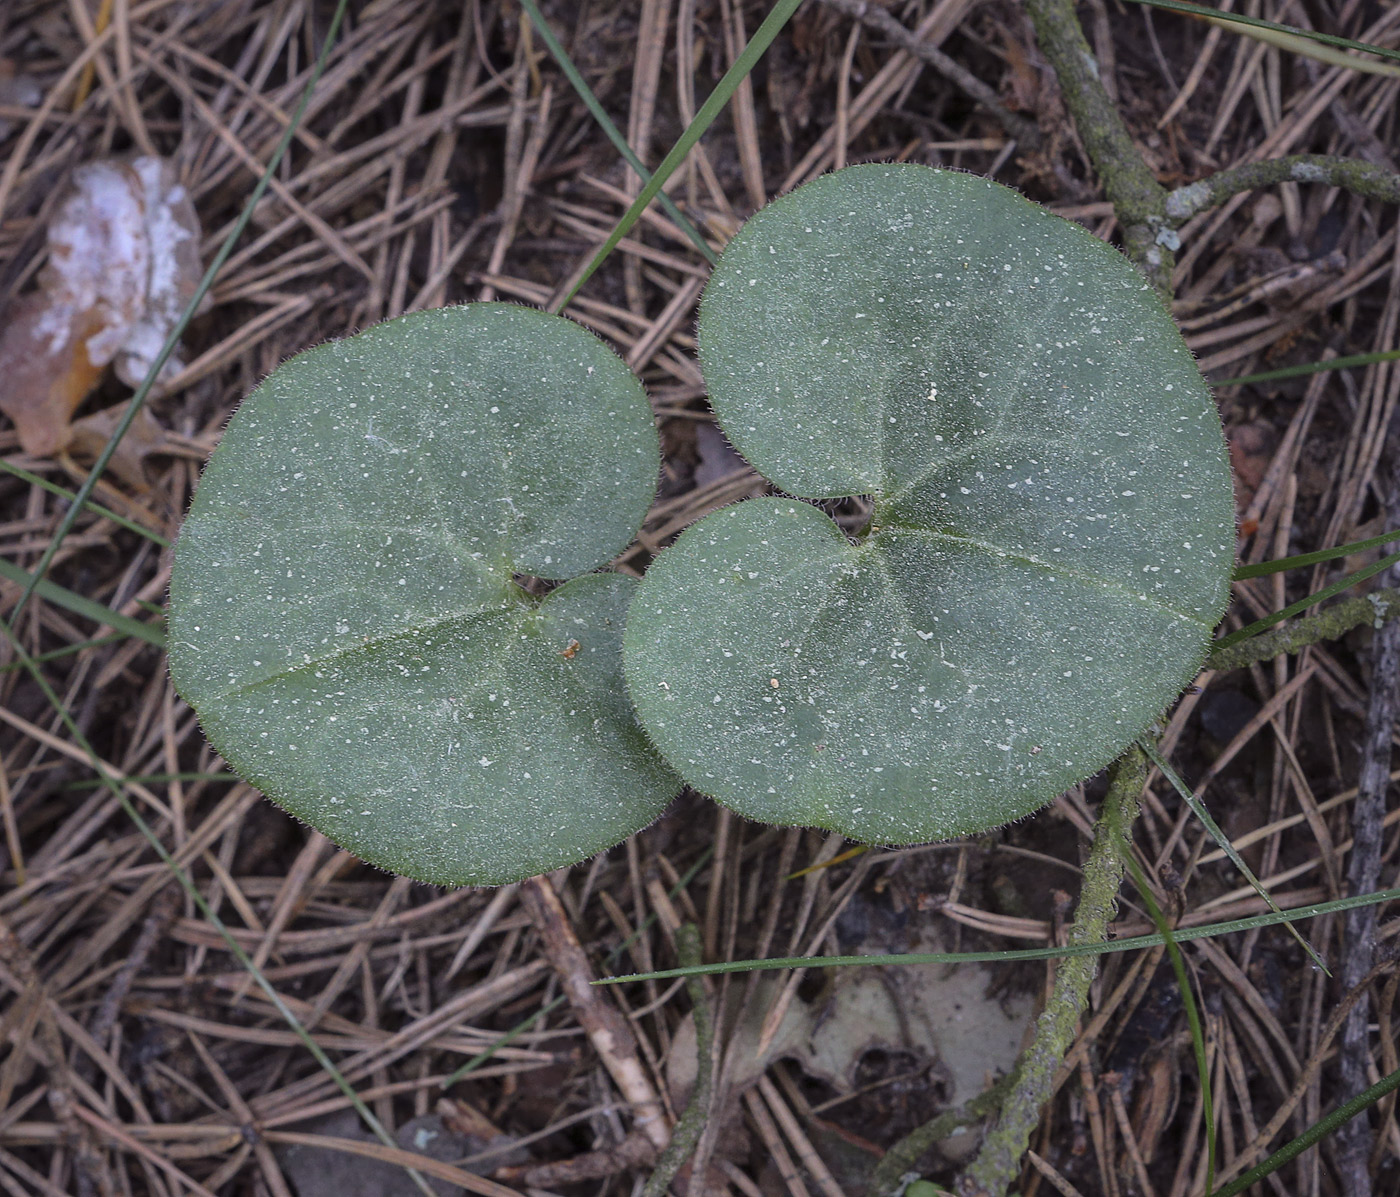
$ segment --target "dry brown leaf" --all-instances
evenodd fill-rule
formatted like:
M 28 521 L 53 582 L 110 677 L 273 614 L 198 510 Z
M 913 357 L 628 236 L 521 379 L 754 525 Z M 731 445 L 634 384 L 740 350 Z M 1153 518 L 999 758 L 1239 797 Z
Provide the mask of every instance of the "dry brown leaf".
M 95 323 L 76 326 L 77 312 L 62 320 L 55 319 L 52 302 L 44 293 L 30 293 L 11 303 L 0 331 L 0 407 L 13 421 L 25 452 L 37 456 L 49 456 L 65 446 L 69 438 L 69 417 L 96 383 L 103 369 L 91 363 L 85 343 L 87 334 L 97 330 Z
M 169 433 L 144 406 L 138 413 L 108 464 L 108 470 L 131 491 L 146 492 L 151 489 L 151 480 L 145 471 L 145 461 L 150 455 L 169 453 Z M 102 409 L 72 423 L 67 449 L 79 460 L 93 461 L 101 454 L 127 410 L 129 401 Z
M 138 386 L 198 284 L 200 269 L 198 256 L 199 228 L 192 204 L 171 163 L 149 156 L 129 160 L 107 159 L 79 167 L 47 230 L 49 260 L 40 274 L 40 290 L 18 298 L 10 307 L 0 330 L 0 409 L 14 421 L 23 449 L 32 455 L 48 456 L 67 446 L 72 438 L 71 417 L 110 362 L 127 385 Z M 182 364 L 172 356 L 160 376 L 168 381 Z

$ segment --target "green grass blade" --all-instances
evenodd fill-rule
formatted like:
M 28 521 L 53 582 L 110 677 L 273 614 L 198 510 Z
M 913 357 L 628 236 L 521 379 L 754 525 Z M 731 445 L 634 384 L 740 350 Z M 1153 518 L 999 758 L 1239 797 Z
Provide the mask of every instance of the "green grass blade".
M 1206 1190 L 1213 1186 L 1216 1169 L 1216 1146 L 1212 1090 L 1204 1034 L 1192 985 L 1173 929 L 1156 902 L 1148 879 L 1136 858 L 1129 854 L 1127 863 L 1150 917 L 1162 936 L 1172 966 L 1188 1020 L 1202 1098 L 1202 1107 L 1207 1153 Z
M 121 515 L 97 503 L 89 501 L 86 505 L 88 509 L 149 540 L 164 548 L 169 548 L 171 543 L 168 539 Z M 76 493 L 0 458 L 0 468 L 25 481 L 71 502 L 77 498 Z
M 1165 945 L 1160 932 L 1105 942 L 1046 948 L 993 951 L 857 956 L 791 957 L 735 961 L 604 978 L 595 983 L 600 984 L 672 979 L 687 976 L 803 968 L 859 967 L 901 965 L 954 965 L 991 962 L 1040 961 L 1075 956 L 1133 951 Z M 1194 927 L 1178 928 L 1173 933 L 1178 943 L 1278 925 L 1290 926 L 1294 922 L 1358 907 L 1400 900 L 1400 889 L 1390 889 L 1283 911 Z
M 120 642 L 129 638 L 124 634 L 115 634 L 65 645 L 30 658 L 36 663 L 42 663 L 72 655 L 90 649 Z M 10 672 L 24 667 L 20 661 L 12 661 L 0 667 L 0 673 Z
M 1296 556 L 1241 566 L 1234 571 L 1233 579 L 1237 581 L 1281 572 L 1340 558 L 1380 546 L 1400 538 L 1400 528 L 1364 540 Z
M 25 587 L 25 593 L 36 593 L 52 604 L 120 632 L 125 636 L 141 639 L 162 649 L 166 643 L 163 629 L 121 614 L 103 605 L 47 580 L 39 581 L 37 576 L 4 558 L 0 558 L 0 577 Z
M 1280 380 L 1336 370 L 1371 365 L 1400 359 L 1400 350 L 1391 350 L 1336 358 L 1321 362 L 1310 363 L 1212 382 L 1212 386 L 1219 388 Z
M 1395 50 L 1334 35 L 1325 34 L 1231 12 L 1220 11 L 1203 5 L 1187 3 L 1182 0 L 1134 0 L 1134 2 L 1170 11 L 1258 28 L 1278 33 L 1288 34 L 1313 42 L 1342 49 L 1369 53 L 1400 63 L 1400 51 Z
M 733 94 L 804 0 L 779 0 L 756 31 L 736 60 L 701 106 L 694 119 L 670 151 L 555 311 L 562 311 L 636 222 L 644 210 L 728 103 Z
M 1248 866 L 1200 800 L 1166 761 L 1148 736 L 1141 736 L 1138 742 L 1149 758 L 1173 786 L 1225 854 L 1273 912 L 1282 913 L 1271 895 Z M 1325 975 L 1331 975 L 1321 957 L 1290 923 L 1288 930 Z
M 645 185 L 652 177 L 609 116 L 548 25 L 534 0 L 519 0 L 542 40 L 559 65 L 566 78 L 609 140 L 632 168 Z M 712 265 L 718 262 L 718 255 L 696 228 L 664 192 L 658 192 L 658 201 L 670 217 Z
M 1209 1197 L 1233 1197 L 1279 1169 L 1342 1125 L 1400 1087 L 1400 1070 L 1396 1070 L 1316 1123 L 1254 1168 L 1238 1177 Z
M 1345 576 L 1327 587 L 1212 643 L 1211 650 L 1217 652 L 1234 644 L 1250 638 L 1287 619 L 1329 598 L 1354 585 L 1388 569 L 1400 561 L 1400 552 L 1389 555 L 1369 566 Z
M 1380 546 L 1400 538 L 1400 528 L 1357 542 L 1287 558 L 1237 567 L 1233 576 L 1236 581 L 1304 567 L 1332 560 Z
M 10 617 L 9 626 L 13 627 L 50 565 L 62 542 L 89 501 L 98 481 L 145 402 L 156 380 L 247 225 L 295 135 L 321 76 L 348 6 L 348 0 L 340 0 L 331 21 L 328 33 L 301 97 L 266 167 L 179 319 L 169 333 L 108 442 L 98 457 L 46 549 Z

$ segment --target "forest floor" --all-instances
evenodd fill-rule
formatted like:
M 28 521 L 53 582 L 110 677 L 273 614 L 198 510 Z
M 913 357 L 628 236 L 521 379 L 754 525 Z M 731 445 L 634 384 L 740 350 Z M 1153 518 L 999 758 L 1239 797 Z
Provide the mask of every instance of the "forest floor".
M 91 510 L 79 517 L 14 630 L 74 720 L 68 726 L 7 644 L 0 649 L 0 1189 L 12 1194 L 259 1194 L 333 1197 L 420 1192 L 402 1164 L 425 1151 L 438 1192 L 636 1194 L 655 1161 L 573 1003 L 518 888 L 443 890 L 379 874 L 285 815 L 224 769 L 170 683 L 159 636 L 171 554 L 156 541 Z M 486 298 L 546 306 L 591 257 L 639 188 L 511 0 L 356 0 L 285 161 L 184 339 L 178 375 L 160 385 L 95 491 L 100 504 L 173 542 L 205 461 L 238 402 L 281 361 L 307 347 L 405 312 Z M 1063 941 L 1104 784 L 1098 779 L 1030 819 L 973 840 L 848 856 L 840 836 L 751 825 L 689 792 L 652 828 L 559 879 L 562 915 L 598 976 L 673 966 L 678 923 L 699 925 L 705 958 L 1041 947 Z M 157 152 L 174 162 L 194 204 L 210 261 L 295 109 L 335 6 L 325 0 L 119 0 L 99 13 L 79 0 L 11 0 L 0 8 L 0 306 L 35 287 L 49 220 L 75 167 L 118 153 Z M 1008 1070 L 1055 976 L 1044 961 L 944 968 L 888 968 L 716 977 L 723 1069 L 700 1155 L 705 1192 L 772 1197 L 862 1192 L 883 1149 Z M 768 199 L 836 166 L 863 161 L 916 161 L 991 176 L 1112 243 L 1120 232 L 1021 6 L 1009 0 L 890 2 L 890 17 L 951 57 L 1040 130 L 1030 149 L 954 84 L 833 4 L 809 0 L 668 188 L 674 201 L 718 247 Z M 1381 883 L 1395 875 L 1395 811 L 1354 813 L 1375 674 L 1370 627 L 1288 658 L 1202 679 L 1171 714 L 1163 746 L 1284 908 L 1344 895 L 1353 837 L 1381 834 Z M 1182 228 L 1173 313 L 1211 381 L 1395 346 L 1400 289 L 1396 209 L 1326 186 L 1291 183 L 1243 194 Z M 1305 152 L 1348 154 L 1396 172 L 1398 79 L 1322 63 L 1169 11 L 1091 0 L 1080 11 L 1102 75 L 1151 171 L 1169 189 L 1246 160 Z M 1018 1191 L 1185 1197 L 1206 1191 L 1200 1087 L 1180 990 L 1161 949 L 1107 955 Z M 1222 1173 L 1238 1174 L 1351 1095 L 1335 1066 L 1344 920 L 1329 915 L 1304 926 L 1336 977 L 1316 970 L 1282 927 L 1193 942 L 1184 950 L 1205 1022 Z M 1215 389 L 1236 472 L 1242 562 L 1307 552 L 1385 531 L 1400 492 L 1392 434 L 1400 370 L 1384 365 Z M 695 357 L 695 310 L 708 265 L 655 206 L 568 308 L 642 375 L 655 410 L 665 458 L 658 501 L 618 568 L 633 573 L 704 512 L 769 489 L 717 433 Z M 633 147 L 654 167 L 767 12 L 762 0 L 555 0 L 544 13 Z M 1181 926 L 1259 914 L 1266 907 L 1155 774 L 1133 837 Z M 683 983 L 639 982 L 592 992 L 632 1026 L 631 1056 L 673 1117 L 693 1082 L 691 1000 Z M 400 1145 L 383 1147 L 94 774 L 77 728 L 267 979 Z M 28 453 L 0 419 L 3 462 L 75 491 L 132 389 L 107 375 L 79 412 L 79 434 L 53 454 Z M 63 497 L 11 472 L 0 473 L 0 560 L 32 571 L 69 507 Z M 1250 0 L 1256 15 L 1394 45 L 1400 6 L 1345 0 Z M 1240 627 L 1340 575 L 1325 566 L 1237 585 L 1228 627 Z M 1354 1191 L 1327 1141 L 1251 1191 L 1309 1196 Z M 1393 971 L 1372 975 L 1373 1054 L 1363 1084 L 1395 1071 Z M 1374 1191 L 1400 1194 L 1400 1127 L 1386 1103 L 1372 1117 Z M 949 1184 L 977 1145 L 974 1128 L 926 1152 L 921 1174 Z M 103 626 L 75 595 L 148 625 L 149 636 Z M 1115 935 L 1152 930 L 1125 890 Z M 14 571 L 0 578 L 0 610 L 9 618 L 21 591 Z M 1400 925 L 1382 911 L 1374 941 L 1384 958 Z M 92 77 L 71 66 L 100 37 Z M 689 1165 L 672 1188 L 700 1191 Z

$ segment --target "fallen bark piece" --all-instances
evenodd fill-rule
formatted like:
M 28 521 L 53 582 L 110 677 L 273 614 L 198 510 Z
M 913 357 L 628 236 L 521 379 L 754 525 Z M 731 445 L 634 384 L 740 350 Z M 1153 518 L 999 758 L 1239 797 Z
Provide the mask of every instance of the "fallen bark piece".
M 39 275 L 40 289 L 13 301 L 0 324 L 0 407 L 14 422 L 24 451 L 46 457 L 66 447 L 72 438 L 71 416 L 111 363 L 124 383 L 134 388 L 141 383 L 199 283 L 199 221 L 171 162 L 153 157 L 129 159 L 105 159 L 79 167 L 47 230 L 49 260 Z M 161 379 L 169 381 L 183 366 L 173 355 L 162 370 Z
M 670 1141 L 670 1129 L 663 1105 L 639 1058 L 637 1044 L 630 1025 L 603 990 L 595 986 L 592 967 L 563 906 L 546 875 L 522 881 L 519 892 L 524 905 L 541 936 L 544 950 L 560 981 L 576 1017 L 633 1112 L 634 1132 L 643 1135 L 655 1150 L 663 1150 Z

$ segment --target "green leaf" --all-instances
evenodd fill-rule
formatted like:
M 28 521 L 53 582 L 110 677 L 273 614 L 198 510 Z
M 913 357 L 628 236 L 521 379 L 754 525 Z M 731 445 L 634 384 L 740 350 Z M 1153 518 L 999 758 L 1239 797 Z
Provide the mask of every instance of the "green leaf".
M 1110 762 L 1196 674 L 1227 600 L 1235 536 L 1231 484 L 1219 418 L 1183 341 L 1145 281 L 1110 247 L 991 181 L 923 167 L 867 165 L 827 175 L 779 200 L 749 221 L 726 250 L 701 302 L 700 355 L 715 412 L 734 445 L 780 489 L 807 499 L 871 495 L 872 525 L 853 545 L 823 512 L 796 499 L 755 500 L 706 517 L 651 566 L 629 614 L 624 657 L 633 702 L 655 743 L 689 783 L 755 820 L 826 828 L 866 842 L 911 843 L 982 831 L 1031 812 Z
M 478 304 L 411 315 L 306 352 L 279 368 L 238 411 L 206 472 L 177 546 L 171 585 L 170 656 L 176 687 L 198 712 L 211 742 L 235 769 L 281 805 L 360 857 L 410 877 L 442 884 L 498 884 L 578 861 L 621 840 L 659 815 L 678 785 L 637 728 L 621 686 L 620 635 L 634 581 L 614 574 L 576 576 L 603 565 L 633 539 L 653 495 L 658 468 L 657 439 L 647 398 L 625 365 L 591 333 L 559 317 L 507 304 Z M 514 574 L 574 579 L 537 602 L 512 578 Z

